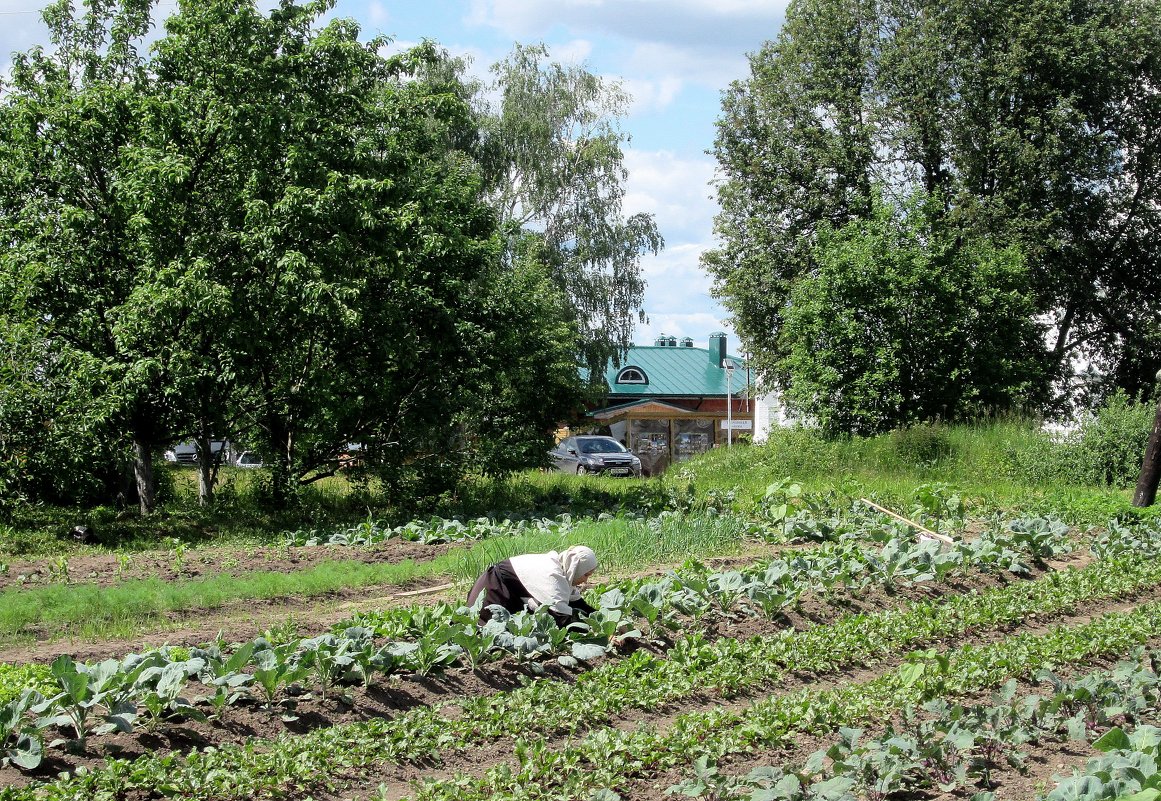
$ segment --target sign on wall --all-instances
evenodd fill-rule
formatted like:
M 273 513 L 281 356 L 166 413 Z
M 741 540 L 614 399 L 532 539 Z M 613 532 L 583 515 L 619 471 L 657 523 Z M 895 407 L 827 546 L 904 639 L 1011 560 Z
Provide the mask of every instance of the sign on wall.
M 722 420 L 720 422 L 720 428 L 725 431 L 728 427 L 731 430 L 752 430 L 753 426 L 753 421 L 748 419 L 737 419 L 732 421 Z

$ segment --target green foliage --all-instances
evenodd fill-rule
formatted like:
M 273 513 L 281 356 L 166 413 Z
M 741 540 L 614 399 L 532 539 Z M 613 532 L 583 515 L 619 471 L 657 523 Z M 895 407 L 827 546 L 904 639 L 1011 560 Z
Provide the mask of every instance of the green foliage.
M 1126 488 L 1134 486 L 1139 475 L 1146 444 L 1151 431 L 1156 409 L 1155 404 L 1134 402 L 1120 391 L 1110 397 L 1106 404 L 1084 419 L 1078 429 L 1066 439 L 1061 455 L 1063 464 L 1068 466 L 1069 474 L 1076 482 Z
M 870 3 L 863 0 L 807 0 L 790 5 L 780 34 L 750 56 L 751 74 L 726 91 L 714 151 L 724 177 L 718 192 L 721 211 L 714 224 L 721 246 L 703 259 L 761 376 L 789 384 L 788 350 L 798 341 L 784 330 L 810 293 L 798 285 L 818 286 L 814 271 L 834 268 L 818 261 L 824 230 L 874 220 L 874 184 L 882 181 L 893 199 L 925 194 L 942 197 L 968 252 L 989 239 L 1022 255 L 1025 274 L 1017 281 L 1000 271 L 1002 293 L 979 299 L 1004 315 L 1024 314 L 1022 330 L 1048 320 L 1054 332 L 1046 347 L 1028 338 L 1046 357 L 1046 369 L 1028 377 L 1031 401 L 1043 402 L 1074 360 L 1081 352 L 1126 385 L 1139 388 L 1145 365 L 1155 366 L 1160 272 L 1155 244 L 1161 224 L 1161 188 L 1150 180 L 1161 152 L 1161 131 L 1140 122 L 1161 112 L 1161 98 L 1138 87 L 1156 84 L 1161 73 L 1161 12 L 1156 3 L 1098 0 L 1080 7 L 1063 0 L 1029 4 L 1014 0 Z M 874 385 L 893 390 L 898 357 L 893 336 L 887 336 L 887 368 L 873 371 L 864 389 L 853 365 L 845 390 L 859 394 L 860 408 L 875 422 Z M 1018 389 L 1022 370 L 1001 358 L 995 376 L 976 375 L 967 385 Z M 964 381 L 955 368 L 935 358 L 917 393 Z M 955 312 L 976 306 L 970 294 L 949 307 L 934 310 L 938 334 Z M 842 360 L 824 357 L 814 371 L 822 384 Z M 854 343 L 868 341 L 843 328 L 847 313 L 827 329 Z M 889 393 L 887 404 L 912 404 L 909 393 Z M 922 309 L 898 279 L 903 301 Z M 801 373 L 809 354 L 799 353 L 794 366 Z M 840 298 L 843 287 L 823 285 Z M 947 350 L 937 337 L 936 357 Z M 923 360 L 922 345 L 910 355 Z
M 6 704 L 11 701 L 20 697 L 25 690 L 35 690 L 43 694 L 47 694 L 55 684 L 50 670 L 47 665 L 35 663 L 29 664 L 13 664 L 5 662 L 0 664 L 0 705 Z
M 951 456 L 953 451 L 950 433 L 947 427 L 941 424 L 921 424 L 893 430 L 889 435 L 892 450 L 902 464 L 918 468 L 933 465 Z
M 475 381 L 457 395 L 463 409 L 454 417 L 467 435 L 470 465 L 481 474 L 495 476 L 530 467 L 548 466 L 548 452 L 554 445 L 552 433 L 560 422 L 580 412 L 586 396 L 576 364 L 577 327 L 567 299 L 552 282 L 549 269 L 524 255 L 498 270 L 485 296 L 475 301 L 480 316 L 491 321 L 483 342 L 476 343 L 482 354 Z
M 380 39 L 362 41 L 352 20 L 325 20 L 330 2 L 286 3 L 265 14 L 255 2 L 182 3 L 148 50 L 139 41 L 149 32 L 151 0 L 120 0 L 74 10 L 57 1 L 46 15 L 53 47 L 16 55 L 0 110 L 0 234 L 9 244 L 0 260 L 0 319 L 5 357 L 0 364 L 0 483 L 32 501 L 112 500 L 131 463 L 141 512 L 158 507 L 152 459 L 167 443 L 192 436 L 201 448 L 200 497 L 208 504 L 218 475 L 207 446 L 212 436 L 252 442 L 269 457 L 268 500 L 276 508 L 300 501 L 299 487 L 335 472 L 350 442 L 361 443 L 362 476 L 372 475 L 400 506 L 454 487 L 469 467 L 500 472 L 541 462 L 551 425 L 581 405 L 580 381 L 567 364 L 577 332 L 550 265 L 506 265 L 481 163 L 465 149 L 480 131 L 459 83 L 434 69 L 442 60 L 431 43 L 389 58 Z M 620 250 L 603 260 L 586 251 L 581 263 L 636 261 Z
M 832 433 L 872 434 L 924 421 L 972 419 L 1029 405 L 1036 387 L 1043 386 L 1040 369 L 1043 332 L 1032 321 L 1028 279 L 1018 252 L 970 236 L 947 220 L 938 198 L 916 195 L 897 211 L 876 196 L 870 218 L 853 221 L 837 231 L 821 227 L 813 254 L 813 271 L 795 281 L 780 336 L 780 348 L 787 354 L 777 367 L 787 382 L 785 402 Z
M 1043 433 L 1030 441 L 1009 449 L 1006 455 L 1008 472 L 1017 480 L 1031 484 L 1049 484 L 1062 481 L 1079 485 L 1105 486 L 1124 489 L 1133 487 L 1138 480 L 1146 445 L 1154 422 L 1155 406 L 1150 402 L 1135 402 L 1119 391 L 1113 393 L 1104 405 L 1084 417 L 1077 429 L 1056 437 Z
M 620 86 L 582 68 L 552 62 L 544 45 L 516 45 L 510 55 L 490 68 L 495 79 L 488 87 L 476 87 L 474 102 L 481 129 L 477 157 L 483 170 L 485 191 L 509 239 L 506 256 L 512 263 L 527 259 L 544 265 L 553 284 L 563 293 L 581 360 L 595 375 L 602 375 L 607 363 L 631 343 L 632 328 L 643 301 L 644 284 L 639 263 L 644 253 L 658 253 L 664 243 L 652 215 L 639 212 L 626 219 L 622 214 L 625 180 L 623 145 L 628 139 L 619 126 L 631 100 Z

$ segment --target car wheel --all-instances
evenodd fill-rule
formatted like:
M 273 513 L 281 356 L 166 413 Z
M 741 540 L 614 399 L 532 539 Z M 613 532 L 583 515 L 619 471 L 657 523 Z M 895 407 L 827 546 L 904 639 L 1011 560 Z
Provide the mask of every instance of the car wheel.
M 585 473 L 585 469 L 582 465 L 578 464 L 576 468 L 576 475 L 582 475 Z

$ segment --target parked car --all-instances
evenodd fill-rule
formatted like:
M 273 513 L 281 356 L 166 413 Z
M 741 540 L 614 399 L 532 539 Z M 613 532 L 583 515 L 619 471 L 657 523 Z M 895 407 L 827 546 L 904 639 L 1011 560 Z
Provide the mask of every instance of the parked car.
M 239 456 L 236 462 L 236 466 L 240 468 L 260 468 L 264 466 L 261 456 L 257 452 L 251 451 L 244 451 Z
M 610 436 L 592 436 L 574 436 L 564 439 L 550 454 L 555 469 L 560 472 L 580 475 L 595 474 L 623 477 L 641 477 L 641 461 L 626 449 L 622 444 Z
M 163 454 L 166 461 L 189 465 L 197 464 L 198 459 L 196 442 L 189 441 L 174 445 Z M 211 453 L 216 456 L 220 455 L 223 463 L 230 463 L 230 442 L 225 440 L 210 440 Z

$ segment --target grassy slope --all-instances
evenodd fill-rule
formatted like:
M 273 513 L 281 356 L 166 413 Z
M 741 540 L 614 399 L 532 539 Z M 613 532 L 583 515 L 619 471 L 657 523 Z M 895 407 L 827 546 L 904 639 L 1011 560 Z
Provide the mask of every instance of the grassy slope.
M 713 492 L 733 492 L 738 503 L 745 504 L 761 497 L 769 484 L 789 476 L 803 483 L 807 491 L 828 492 L 851 498 L 872 494 L 905 510 L 916 490 L 922 484 L 943 483 L 962 494 L 977 518 L 996 512 L 1055 514 L 1077 525 L 1102 525 L 1117 515 L 1158 518 L 1161 509 L 1138 510 L 1130 506 L 1131 491 L 1097 486 L 1079 486 L 1062 481 L 1025 481 L 1017 465 L 1043 446 L 1043 437 L 1025 424 L 997 423 L 942 428 L 936 439 L 895 435 L 827 441 L 808 430 L 786 429 L 775 431 L 767 444 L 714 451 L 672 472 L 665 479 L 670 482 L 691 481 L 699 498 Z

